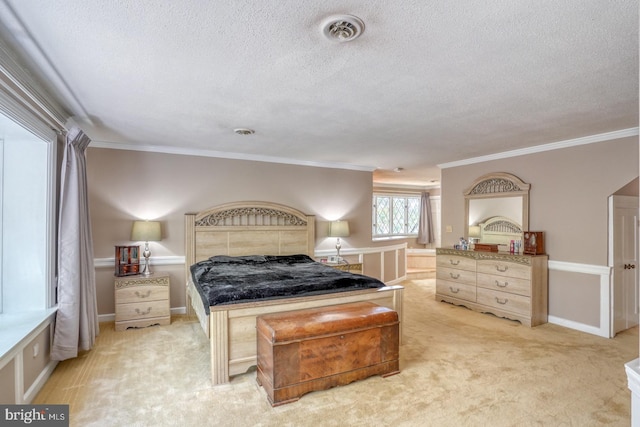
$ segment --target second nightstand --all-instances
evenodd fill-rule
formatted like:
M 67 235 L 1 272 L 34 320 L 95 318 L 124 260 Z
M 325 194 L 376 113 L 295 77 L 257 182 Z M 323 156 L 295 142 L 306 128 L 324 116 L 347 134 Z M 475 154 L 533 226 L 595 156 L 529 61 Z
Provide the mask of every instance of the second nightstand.
M 139 275 L 135 276 L 115 277 L 115 331 L 122 331 L 130 327 L 144 327 L 158 324 L 163 325 L 170 325 L 170 310 L 169 299 L 170 281 L 168 273 L 156 273 L 149 276 Z
M 326 263 L 326 265 L 328 265 L 332 267 L 340 270 L 358 274 L 362 274 L 362 272 L 363 268 L 362 263 Z

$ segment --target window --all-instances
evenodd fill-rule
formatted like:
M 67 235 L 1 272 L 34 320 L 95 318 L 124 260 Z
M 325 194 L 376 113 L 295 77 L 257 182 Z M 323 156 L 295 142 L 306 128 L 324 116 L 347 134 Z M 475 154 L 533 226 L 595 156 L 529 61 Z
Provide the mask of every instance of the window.
M 54 226 L 53 201 L 54 153 L 52 143 L 37 136 L 0 112 L 0 131 L 2 135 L 0 142 L 0 281 L 0 313 L 21 313 L 39 309 L 46 309 L 54 304 L 52 293 L 54 260 L 53 235 Z
M 417 236 L 420 216 L 420 196 L 374 194 L 373 199 L 373 221 L 372 219 L 373 229 L 372 234 L 373 238 L 400 237 Z

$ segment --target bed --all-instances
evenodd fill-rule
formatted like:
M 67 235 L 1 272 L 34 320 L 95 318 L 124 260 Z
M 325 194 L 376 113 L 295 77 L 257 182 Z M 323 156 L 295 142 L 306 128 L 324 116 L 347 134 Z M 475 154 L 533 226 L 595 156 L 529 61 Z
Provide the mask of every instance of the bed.
M 256 364 L 256 317 L 264 314 L 316 307 L 329 306 L 360 301 L 369 301 L 396 310 L 402 320 L 402 305 L 403 287 L 397 285 L 318 294 L 289 296 L 285 298 L 274 297 L 263 299 L 234 301 L 207 306 L 203 302 L 202 293 L 194 283 L 191 272 L 191 266 L 216 256 L 229 257 L 282 256 L 286 255 L 313 256 L 315 245 L 315 217 L 288 206 L 267 202 L 236 202 L 218 206 L 196 213 L 185 214 L 185 257 L 187 313 L 196 316 L 210 343 L 211 376 L 213 385 L 228 383 L 231 376 L 243 373 Z

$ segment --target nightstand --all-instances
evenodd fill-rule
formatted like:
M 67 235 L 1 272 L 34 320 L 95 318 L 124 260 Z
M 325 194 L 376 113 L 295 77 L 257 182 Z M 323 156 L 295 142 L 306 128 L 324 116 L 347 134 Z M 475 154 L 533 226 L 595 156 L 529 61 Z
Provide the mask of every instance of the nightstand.
M 115 331 L 122 331 L 130 327 L 144 327 L 154 325 L 170 325 L 170 306 L 169 301 L 170 279 L 168 273 L 155 273 L 149 276 L 138 275 L 134 276 L 116 277 L 115 282 Z
M 363 268 L 362 263 L 331 263 L 327 262 L 326 265 L 328 265 L 332 267 L 340 270 L 358 274 L 362 274 L 362 272 Z

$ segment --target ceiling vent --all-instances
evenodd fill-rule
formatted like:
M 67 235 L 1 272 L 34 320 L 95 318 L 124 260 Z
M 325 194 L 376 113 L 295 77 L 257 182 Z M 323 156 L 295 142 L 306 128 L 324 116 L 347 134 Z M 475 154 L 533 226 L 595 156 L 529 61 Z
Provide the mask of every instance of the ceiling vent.
M 252 129 L 246 128 L 238 128 L 234 129 L 234 131 L 236 134 L 243 135 L 251 135 L 255 133 L 256 132 Z
M 323 22 L 322 27 L 322 32 L 327 39 L 337 42 L 345 42 L 354 40 L 361 35 L 364 30 L 364 24 L 362 20 L 357 17 L 350 15 L 339 15 L 330 17 Z

